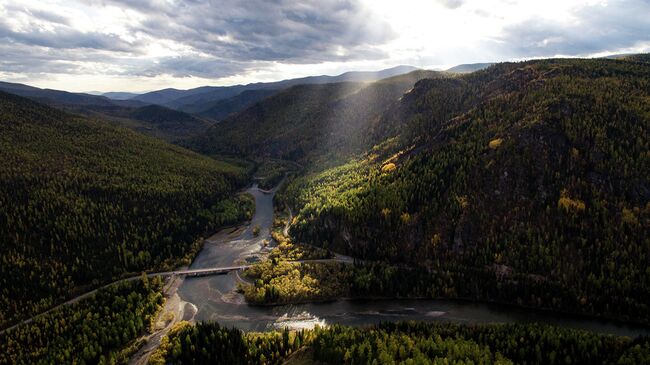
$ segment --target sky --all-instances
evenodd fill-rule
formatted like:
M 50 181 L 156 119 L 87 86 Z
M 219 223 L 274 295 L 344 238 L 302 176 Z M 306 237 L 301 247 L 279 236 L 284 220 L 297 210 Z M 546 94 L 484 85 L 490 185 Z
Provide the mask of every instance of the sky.
M 431 69 L 442 69 L 465 63 L 521 60 L 546 57 L 596 57 L 610 54 L 650 52 L 650 0 L 543 0 L 318 0 L 314 1 L 268 0 L 0 0 L 0 80 L 71 91 L 119 91 L 140 92 L 170 87 L 184 89 L 206 85 L 229 85 L 325 74 L 334 75 L 353 70 L 377 70 L 400 65 L 409 65 Z

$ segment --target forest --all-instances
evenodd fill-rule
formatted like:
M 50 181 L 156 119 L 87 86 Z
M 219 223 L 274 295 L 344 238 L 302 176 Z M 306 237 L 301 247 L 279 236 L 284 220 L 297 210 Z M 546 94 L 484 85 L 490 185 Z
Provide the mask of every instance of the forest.
M 301 163 L 318 161 L 320 165 L 330 165 L 353 154 L 361 152 L 375 143 L 374 134 L 368 132 L 380 127 L 375 124 L 388 106 L 397 103 L 401 96 L 412 87 L 415 82 L 421 79 L 439 77 L 437 72 L 420 70 L 367 84 L 361 83 L 345 82 L 317 85 L 298 85 L 277 93 L 213 126 L 204 134 L 182 142 L 184 146 L 203 154 L 233 155 L 238 157 L 283 159 Z
M 37 318 L 33 321 L 0 334 L 0 364 L 110 364 L 123 363 L 128 359 L 130 347 L 138 337 L 150 329 L 154 317 L 165 300 L 161 292 L 163 282 L 158 278 L 149 279 L 145 276 L 140 279 L 125 282 L 98 290 L 95 294 L 72 305 L 63 306 Z
M 287 205 L 297 214 L 289 232 L 296 242 L 303 242 L 364 259 L 417 268 L 422 273 L 428 273 L 432 297 L 466 297 L 650 323 L 650 256 L 650 133 L 650 64 L 621 60 L 550 60 L 504 63 L 470 74 L 420 80 L 392 111 L 384 113 L 378 132 L 383 142 L 341 164 L 323 168 L 316 164 L 307 165 L 305 174 L 291 181 L 275 199 L 280 206 Z
M 134 132 L 66 113 L 17 96 L 0 93 L 0 187 L 0 328 L 16 320 L 42 311 L 66 299 L 111 280 L 148 270 L 161 270 L 189 263 L 202 243 L 201 237 L 214 233 L 218 228 L 250 218 L 254 209 L 251 196 L 235 194 L 248 180 L 251 164 L 218 161 Z
M 343 83 L 295 86 L 273 94 L 216 124 L 203 135 L 179 141 L 183 147 L 0 92 L 0 329 L 113 280 L 190 264 L 206 237 L 221 228 L 250 219 L 254 210 L 253 197 L 240 191 L 253 178 L 265 190 L 287 178 L 273 201 L 278 211 L 272 233 L 275 246 L 267 258 L 244 270 L 239 290 L 251 305 L 269 305 L 329 300 L 342 297 L 414 297 L 467 299 L 650 324 L 650 64 L 644 55 L 613 59 L 553 59 L 499 64 L 468 74 L 419 71 L 372 83 Z M 154 364 L 319 364 L 441 363 L 526 364 L 634 364 L 650 362 L 650 342 L 644 337 L 632 339 L 536 324 L 466 325 L 443 323 L 385 323 L 363 328 L 333 326 L 306 331 L 277 331 L 246 333 L 214 323 L 180 323 L 165 337 L 150 362 Z M 40 316 L 36 320 L 0 334 L 0 363 L 117 363 L 125 361 L 163 302 L 160 280 L 134 280 L 101 290 L 90 298 Z M 289 262 L 295 260 L 334 258 L 333 252 L 355 257 L 351 262 Z M 164 109 L 152 108 L 145 115 L 167 115 Z M 251 230 L 258 237 L 260 225 Z
M 313 330 L 291 331 L 287 330 L 258 333 L 245 333 L 233 328 L 225 328 L 214 322 L 200 323 L 193 325 L 181 322 L 169 335 L 151 359 L 152 364 L 326 364 L 546 364 L 640 364 L 650 361 L 650 343 L 647 337 L 631 338 L 595 334 L 590 332 L 536 324 L 499 324 L 465 325 L 445 323 L 409 322 L 385 323 L 363 328 L 334 325 L 323 328 L 317 327 Z

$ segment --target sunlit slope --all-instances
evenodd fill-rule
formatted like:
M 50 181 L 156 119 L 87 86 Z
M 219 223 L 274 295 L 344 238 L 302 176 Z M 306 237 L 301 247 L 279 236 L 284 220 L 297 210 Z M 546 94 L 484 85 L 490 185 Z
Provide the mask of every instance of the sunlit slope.
M 392 105 L 398 103 L 400 97 L 420 79 L 428 77 L 436 77 L 438 73 L 427 71 L 415 71 L 408 74 L 401 75 L 371 83 L 336 83 L 317 85 L 299 85 L 275 94 L 213 126 L 205 135 L 194 139 L 186 144 L 191 148 L 204 153 L 223 153 L 256 157 L 270 157 L 301 161 L 306 161 L 332 154 L 347 156 L 351 153 L 362 151 L 373 142 L 373 134 L 367 132 L 374 129 L 380 115 Z
M 315 166 L 310 174 L 294 181 L 283 196 L 298 215 L 290 233 L 303 241 L 362 257 L 429 267 L 436 273 L 431 284 L 433 296 L 480 298 L 650 322 L 650 157 L 650 65 L 642 63 L 612 60 L 547 60 L 512 64 L 501 64 L 468 75 L 420 81 L 396 108 L 384 114 L 378 125 L 386 126 L 384 135 L 394 137 L 343 165 L 321 171 Z
M 8 320 L 43 309 L 63 298 L 71 296 L 81 286 L 106 281 L 124 273 L 163 267 L 177 262 L 197 246 L 193 244 L 199 236 L 213 231 L 222 224 L 231 223 L 244 217 L 243 202 L 229 197 L 248 179 L 243 168 L 217 161 L 129 130 L 110 127 L 105 123 L 80 118 L 17 96 L 0 93 L 0 232 L 0 288 L 0 325 Z

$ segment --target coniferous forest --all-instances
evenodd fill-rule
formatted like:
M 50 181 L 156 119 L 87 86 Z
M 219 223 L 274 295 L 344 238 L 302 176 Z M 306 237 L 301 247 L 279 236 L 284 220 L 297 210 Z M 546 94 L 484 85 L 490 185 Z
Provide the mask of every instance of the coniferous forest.
M 161 291 L 163 282 L 158 278 L 150 280 L 146 278 L 125 282 L 99 290 L 90 297 L 69 306 L 63 306 L 35 319 L 29 323 L 0 334 L 1 349 L 0 354 L 0 364 L 62 364 L 66 363 L 87 364 L 112 364 L 125 362 L 128 358 L 129 345 L 139 336 L 150 329 L 152 319 L 164 301 Z
M 42 311 L 85 290 L 128 274 L 153 269 L 168 269 L 190 261 L 200 246 L 201 238 L 216 231 L 218 227 L 235 223 L 249 218 L 253 208 L 251 198 L 235 195 L 236 191 L 247 182 L 247 165 L 238 166 L 212 159 L 124 129 L 113 128 L 101 122 L 81 118 L 10 94 L 0 93 L 0 150 L 2 154 L 0 173 L 0 256 L 0 325 Z
M 381 120 L 383 142 L 337 166 L 323 170 L 315 167 L 289 184 L 278 200 L 298 213 L 290 233 L 297 240 L 360 258 L 408 265 L 432 272 L 431 285 L 433 296 L 477 298 L 650 323 L 650 270 L 647 265 L 650 251 L 650 103 L 650 65 L 644 62 L 617 60 L 546 60 L 500 64 L 468 75 L 422 80 Z
M 195 117 L 158 107 L 143 107 L 151 123 L 161 120 L 177 145 L 90 117 L 79 115 L 0 91 L 0 329 L 33 318 L 0 333 L 0 364 L 123 364 L 147 342 L 164 309 L 169 281 L 142 275 L 190 265 L 208 237 L 225 227 L 238 226 L 225 233 L 234 247 L 250 232 L 256 248 L 255 257 L 234 256 L 232 265 L 248 265 L 224 277 L 237 278 L 232 293 L 207 285 L 217 295 L 244 306 L 279 305 L 360 297 L 451 299 L 518 306 L 580 316 L 650 325 L 650 67 L 647 54 L 611 59 L 550 59 L 498 64 L 466 74 L 420 70 L 376 81 L 303 84 L 260 92 L 254 103 L 224 114 L 213 123 L 195 119 L 202 127 L 189 133 L 183 125 Z M 647 337 L 630 338 L 539 324 L 471 324 L 403 322 L 354 327 L 331 325 L 308 330 L 245 332 L 213 322 L 190 323 L 177 319 L 147 360 L 154 364 L 640 364 L 650 362 L 650 344 Z M 269 237 L 253 217 L 256 200 L 272 194 L 266 206 L 272 225 Z M 61 306 L 57 305 L 95 288 L 94 294 Z M 259 185 L 254 198 L 243 192 L 253 181 Z
M 555 364 L 641 364 L 650 361 L 650 342 L 644 337 L 633 339 L 625 337 L 605 336 L 583 331 L 534 324 L 526 325 L 464 325 L 439 323 L 409 322 L 386 323 L 364 328 L 347 327 L 335 325 L 330 327 L 296 331 L 287 330 L 262 333 L 244 333 L 236 329 L 223 327 L 215 323 L 200 323 L 194 326 L 181 322 L 170 334 L 151 359 L 152 364 L 331 364 Z

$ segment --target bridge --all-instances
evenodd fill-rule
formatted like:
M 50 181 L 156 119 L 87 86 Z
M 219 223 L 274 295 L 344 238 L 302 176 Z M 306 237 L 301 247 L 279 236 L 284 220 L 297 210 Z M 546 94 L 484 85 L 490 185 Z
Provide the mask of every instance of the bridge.
M 233 271 L 244 270 L 252 265 L 241 265 L 239 266 L 220 267 L 212 268 L 197 269 L 187 270 L 180 270 L 165 272 L 151 273 L 147 275 L 148 277 L 161 276 L 165 277 L 174 276 L 181 276 L 194 277 L 214 275 L 223 275 Z
M 177 270 L 173 271 L 152 273 L 147 274 L 148 277 L 162 276 L 163 277 L 178 276 L 195 277 L 215 275 L 223 275 L 232 272 L 247 269 L 253 265 L 240 265 L 238 266 L 217 267 L 197 269 Z M 348 264 L 352 264 L 354 260 L 350 257 L 336 254 L 334 258 L 328 259 L 308 259 L 304 260 L 284 261 L 292 264 L 307 263 L 319 263 L 338 262 Z M 134 280 L 140 278 L 136 276 L 129 279 Z
M 230 272 L 243 270 L 253 265 L 240 265 L 236 266 L 218 267 L 197 269 L 179 270 L 163 272 L 148 273 L 147 276 L 151 278 L 158 276 L 166 277 L 179 276 L 194 277 L 214 275 L 224 275 Z M 126 278 L 117 280 L 95 289 L 82 294 L 65 302 L 55 306 L 28 319 L 22 321 L 10 327 L 0 330 L 0 334 L 11 330 L 22 324 L 30 323 L 36 318 L 55 310 L 63 306 L 75 303 L 96 293 L 97 291 L 120 282 L 139 280 L 142 276 L 133 276 Z M 346 264 L 353 264 L 352 258 L 340 255 L 336 255 L 334 259 L 314 259 L 286 261 L 290 263 L 315 263 L 338 262 Z

